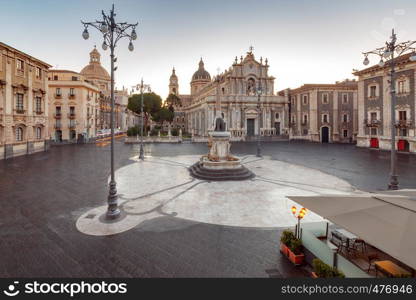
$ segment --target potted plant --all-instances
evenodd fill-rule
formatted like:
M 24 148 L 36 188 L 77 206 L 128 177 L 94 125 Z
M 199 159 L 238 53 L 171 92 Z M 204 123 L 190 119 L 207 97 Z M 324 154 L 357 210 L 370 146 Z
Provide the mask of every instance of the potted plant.
M 298 265 L 302 264 L 304 260 L 305 257 L 303 253 L 302 254 L 303 245 L 302 247 L 302 242 L 300 239 L 294 238 L 293 240 L 292 238 L 290 245 L 288 249 L 288 255 L 289 259 L 293 264 Z
M 304 255 L 302 252 L 303 247 L 300 239 L 296 238 L 294 233 L 290 230 L 285 230 L 284 232 L 283 230 L 280 240 L 280 250 L 285 256 L 289 258 L 290 261 L 296 265 L 299 265 L 303 263 L 304 259 Z
M 290 230 L 284 230 L 280 238 L 280 251 L 286 256 L 288 256 L 288 248 L 291 243 L 292 239 L 296 238 L 295 237 L 294 233 Z
M 313 263 L 314 272 L 312 272 L 312 277 L 315 278 L 332 278 L 336 277 L 341 278 L 345 278 L 345 277 L 344 273 L 340 271 L 335 267 L 333 267 L 316 258 L 316 259 L 313 260 L 312 265 Z

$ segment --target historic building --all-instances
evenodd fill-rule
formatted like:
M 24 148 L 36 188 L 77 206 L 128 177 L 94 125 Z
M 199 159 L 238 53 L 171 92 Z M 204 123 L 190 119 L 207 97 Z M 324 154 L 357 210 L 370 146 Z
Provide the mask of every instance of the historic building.
M 354 80 L 346 80 L 332 84 L 305 84 L 298 88 L 290 90 L 290 116 L 291 120 L 290 129 L 290 138 L 308 140 L 318 142 L 335 142 L 350 143 L 355 141 L 358 131 L 357 108 L 357 82 Z
M 387 61 L 383 67 L 376 65 L 356 72 L 353 74 L 359 76 L 358 87 L 358 114 L 359 130 L 357 140 L 357 145 L 363 147 L 367 147 L 391 150 L 391 118 L 390 63 Z M 416 62 L 413 62 L 409 59 L 412 53 L 401 56 L 395 59 L 397 66 L 395 76 L 395 89 L 396 93 L 395 114 L 396 149 L 400 151 L 411 152 L 416 152 L 415 111 L 416 104 L 415 87 L 415 76 Z
M 99 129 L 106 129 L 110 128 L 111 108 L 111 78 L 109 74 L 105 68 L 101 64 L 101 56 L 95 46 L 94 48 L 90 53 L 90 60 L 89 64 L 82 69 L 80 73 L 87 80 L 98 87 L 100 92 L 99 104 L 100 116 L 98 125 Z
M 52 138 L 56 142 L 64 142 L 62 141 L 74 142 L 87 141 L 92 138 L 95 138 L 99 127 L 100 113 L 99 109 L 100 91 L 98 87 L 84 78 L 85 77 L 76 72 L 65 70 L 50 70 L 48 75 L 49 81 L 49 97 L 50 101 L 49 106 L 49 126 Z
M 251 48 L 246 56 L 239 59 L 236 57 L 231 67 L 224 72 L 212 79 L 210 74 L 205 70 L 204 61 L 200 60 L 198 70 L 193 74 L 190 85 L 191 95 L 184 95 L 179 93 L 179 87 L 178 78 L 173 70 L 169 84 L 169 92 L 178 96 L 181 100 L 181 106 L 174 108 L 179 114 L 175 115 L 174 126 L 184 126 L 186 131 L 191 133 L 195 139 L 205 140 L 209 131 L 213 129 L 216 113 L 215 104 L 218 97 L 221 104 L 221 111 L 224 115 L 227 129 L 231 132 L 233 140 L 247 140 L 251 137 L 259 134 L 264 137 L 282 137 L 288 134 L 289 123 L 287 111 L 288 95 L 274 95 L 274 77 L 268 75 L 269 66 L 267 59 L 256 60 Z
M 115 90 L 115 127 L 124 132 L 125 132 L 131 127 L 138 125 L 138 119 L 139 121 L 138 115 L 128 109 L 127 108 L 128 104 L 128 100 L 130 96 L 128 90 L 123 87 L 121 90 Z
M 49 138 L 48 127 L 48 113 L 47 74 L 48 70 L 51 66 L 44 62 L 20 51 L 12 47 L 0 42 L 0 159 L 46 150 Z

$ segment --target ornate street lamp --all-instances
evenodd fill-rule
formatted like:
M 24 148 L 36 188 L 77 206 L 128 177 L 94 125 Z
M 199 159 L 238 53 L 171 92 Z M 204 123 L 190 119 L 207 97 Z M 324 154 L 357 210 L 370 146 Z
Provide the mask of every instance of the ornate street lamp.
M 259 113 L 258 124 L 258 128 L 257 145 L 257 152 L 256 156 L 258 157 L 262 157 L 261 152 L 260 138 L 261 132 L 260 125 L 261 127 L 261 119 L 260 102 L 260 98 L 262 94 L 262 89 L 260 85 L 257 89 L 258 100 L 257 107 Z
M 301 219 L 303 219 L 306 214 L 307 210 L 306 208 L 302 207 L 299 212 L 297 216 L 296 214 L 297 210 L 296 206 L 292 206 L 291 210 L 294 217 L 297 218 L 298 222 L 296 233 L 296 236 L 299 240 L 300 238 L 300 234 L 301 230 L 300 227 L 300 223 Z
M 385 46 L 374 50 L 362 53 L 365 57 L 363 64 L 368 65 L 370 61 L 369 61 L 368 57 L 371 53 L 380 57 L 380 61 L 378 65 L 383 68 L 386 64 L 390 64 L 390 83 L 391 105 L 391 158 L 390 182 L 388 188 L 392 190 L 397 190 L 399 186 L 396 163 L 397 159 L 395 140 L 396 134 L 395 106 L 396 102 L 395 79 L 395 66 L 396 62 L 395 57 L 395 53 L 399 56 L 410 50 L 414 53 L 410 58 L 411 61 L 416 61 L 415 46 L 416 41 L 408 41 L 400 43 L 397 43 L 397 38 L 393 28 L 392 35 L 390 38 L 390 42 L 386 42 Z
M 111 116 L 110 120 L 111 134 L 111 177 L 109 186 L 108 207 L 106 215 L 107 219 L 117 219 L 120 215 L 120 211 L 118 207 L 118 200 L 114 170 L 114 108 L 115 104 L 114 95 L 114 73 L 117 68 L 113 66 L 116 61 L 114 54 L 114 51 L 118 41 L 124 37 L 129 38 L 130 42 L 128 48 L 132 52 L 134 47 L 131 41 L 137 39 L 137 35 L 135 29 L 138 23 L 133 24 L 129 24 L 125 22 L 117 23 L 115 20 L 114 3 L 109 15 L 106 15 L 102 10 L 102 20 L 97 20 L 94 22 L 80 22 L 85 26 L 82 35 L 84 39 L 88 39 L 89 37 L 88 27 L 93 27 L 100 31 L 103 35 L 104 40 L 102 47 L 105 51 L 108 47 L 110 48 L 111 68 Z M 126 32 L 131 29 L 131 34 Z
M 139 159 L 144 160 L 144 156 L 143 139 L 144 116 L 144 91 L 151 92 L 151 88 L 149 84 L 144 84 L 142 77 L 141 82 L 141 83 L 133 87 L 133 90 L 135 87 L 136 91 L 140 91 L 141 95 L 141 137 L 140 146 Z

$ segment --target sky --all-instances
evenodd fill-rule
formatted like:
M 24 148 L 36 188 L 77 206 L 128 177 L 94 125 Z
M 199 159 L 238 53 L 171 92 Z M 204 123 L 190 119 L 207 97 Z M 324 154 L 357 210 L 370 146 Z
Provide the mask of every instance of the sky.
M 342 0 L 204 0 L 70 0 L 0 0 L 0 41 L 16 48 L 48 63 L 55 68 L 79 71 L 89 62 L 89 53 L 95 45 L 102 55 L 102 64 L 109 71 L 109 51 L 101 50 L 102 34 L 94 29 L 90 29 L 90 39 L 84 40 L 81 35 L 84 28 L 80 21 L 94 21 L 100 18 L 102 10 L 109 11 L 114 2 L 117 14 L 116 20 L 120 22 L 139 23 L 137 28 L 138 38 L 134 43 L 134 52 L 127 51 L 128 39 L 120 40 L 116 49 L 117 63 L 116 86 L 130 89 L 143 78 L 144 82 L 151 85 L 153 91 L 166 98 L 168 94 L 169 77 L 174 66 L 179 79 L 179 93 L 188 94 L 192 74 L 197 70 L 200 57 L 204 60 L 206 69 L 213 76 L 231 66 L 236 56 L 245 55 L 251 45 L 255 48 L 253 52 L 257 59 L 261 56 L 269 60 L 269 75 L 275 76 L 275 92 L 287 88 L 295 88 L 306 83 L 330 83 L 352 77 L 352 69 L 362 69 L 363 52 L 382 46 L 389 37 L 394 26 L 399 41 L 416 39 L 416 0 Z M 377 59 L 370 57 L 371 63 L 378 63 Z

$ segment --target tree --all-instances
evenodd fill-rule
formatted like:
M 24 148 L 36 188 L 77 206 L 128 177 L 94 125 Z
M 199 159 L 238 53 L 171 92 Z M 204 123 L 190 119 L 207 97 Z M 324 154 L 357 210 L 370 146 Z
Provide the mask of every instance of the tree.
M 169 94 L 165 102 L 170 108 L 170 106 L 175 107 L 181 106 L 181 100 L 177 95 L 173 94 Z
M 154 115 L 156 116 L 152 119 L 155 121 L 161 124 L 166 121 L 167 122 L 169 122 L 169 124 L 173 121 L 174 117 L 174 112 L 172 107 L 172 109 L 169 107 L 163 107 Z
M 156 121 L 155 118 L 157 114 L 162 108 L 162 98 L 158 95 L 152 92 L 153 93 L 143 93 L 143 101 L 144 121 L 145 125 L 144 128 L 148 128 L 149 119 Z M 141 94 L 133 94 L 129 99 L 127 108 L 136 113 L 141 115 Z

